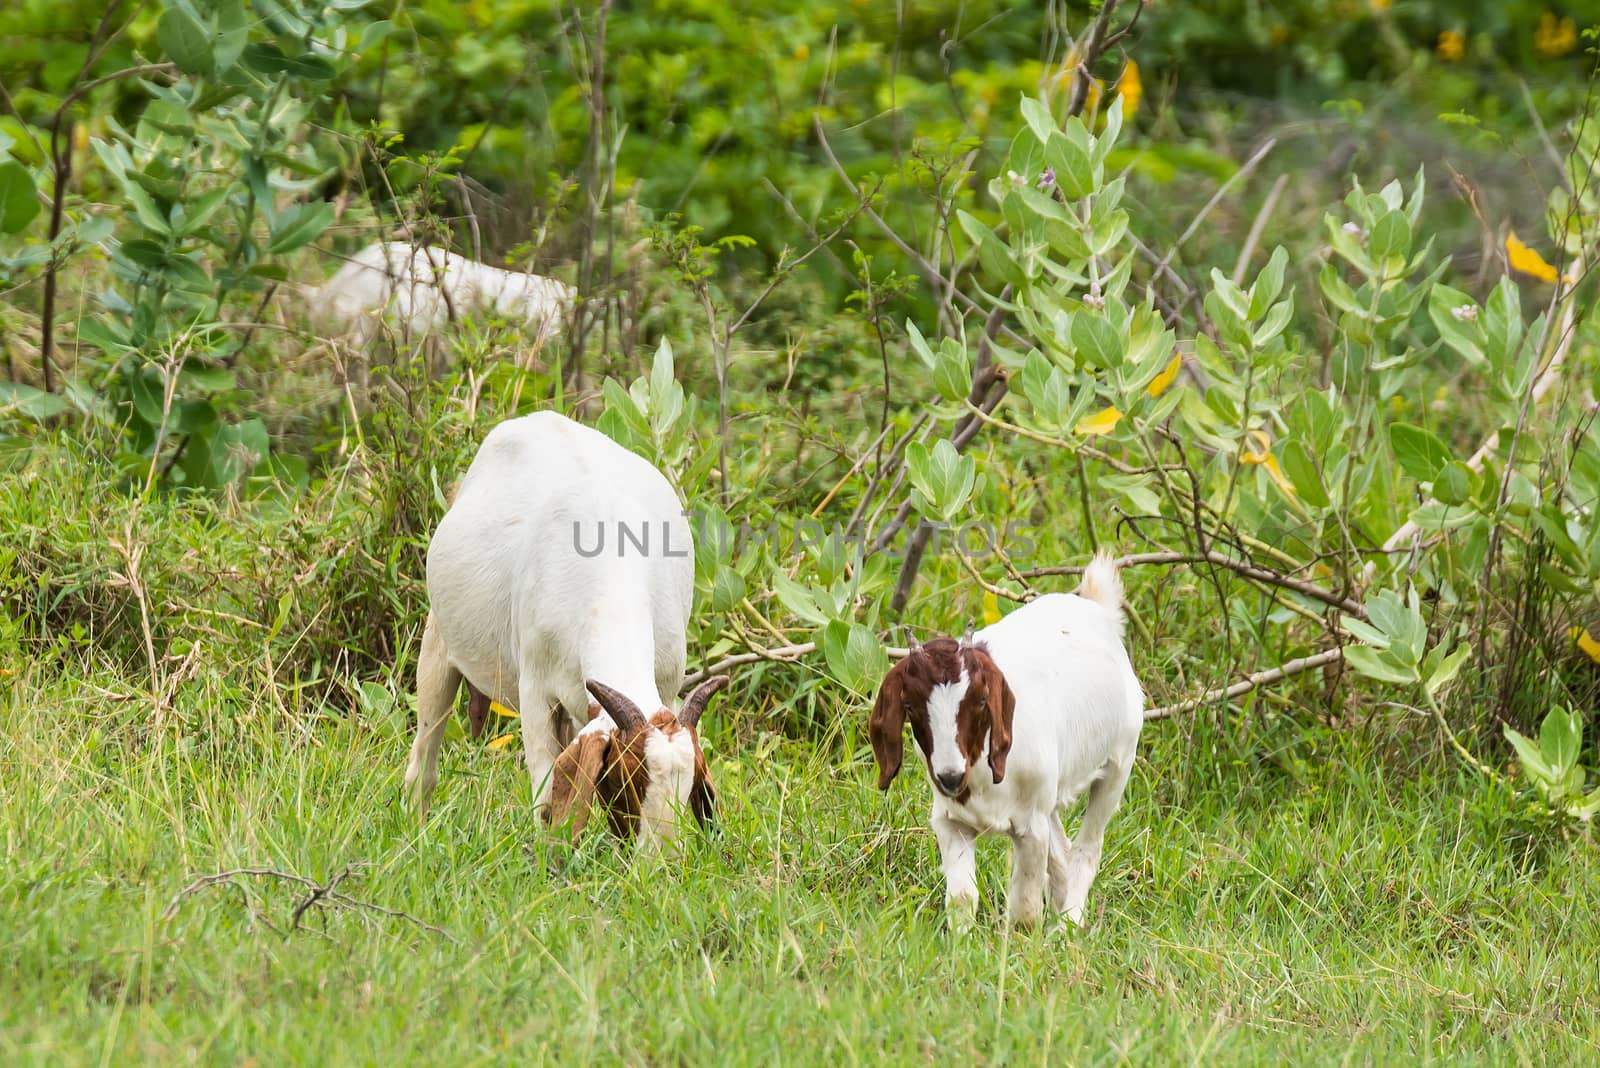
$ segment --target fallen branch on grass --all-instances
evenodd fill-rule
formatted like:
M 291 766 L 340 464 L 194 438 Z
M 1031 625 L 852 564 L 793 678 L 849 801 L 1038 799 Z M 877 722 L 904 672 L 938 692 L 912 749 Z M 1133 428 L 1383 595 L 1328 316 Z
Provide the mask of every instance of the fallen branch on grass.
M 344 909 L 362 914 L 376 914 L 403 920 L 442 937 L 454 944 L 458 941 L 447 931 L 404 912 L 354 898 L 338 890 L 338 886 L 361 865 L 345 867 L 325 883 L 291 872 L 268 868 L 237 868 L 197 877 L 176 894 L 163 911 L 162 922 L 172 921 L 184 899 L 202 890 L 214 886 L 227 886 L 244 892 L 240 879 L 247 877 L 275 879 L 305 888 L 309 893 L 297 903 L 291 915 L 290 930 L 299 929 L 305 914 L 315 907 Z

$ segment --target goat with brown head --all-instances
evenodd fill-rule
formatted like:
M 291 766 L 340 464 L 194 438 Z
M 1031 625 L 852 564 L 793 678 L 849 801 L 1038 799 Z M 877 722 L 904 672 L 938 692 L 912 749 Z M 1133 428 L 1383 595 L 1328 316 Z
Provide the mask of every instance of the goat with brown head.
M 869 722 L 869 734 L 879 770 L 879 789 L 888 789 L 903 762 L 903 727 L 908 721 L 936 789 L 952 799 L 965 801 L 973 768 L 985 762 L 995 785 L 1004 780 L 1011 743 L 1015 700 L 1004 676 L 982 643 L 974 643 L 970 632 L 962 641 L 940 637 L 920 646 L 913 641 L 908 655 L 888 673 L 879 691 Z
M 728 676 L 715 676 L 700 684 L 684 701 L 677 714 L 664 707 L 648 716 L 627 696 L 593 679 L 584 680 L 588 690 L 608 716 L 592 720 L 562 752 L 553 768 L 550 798 L 544 812 L 547 825 L 559 825 L 570 821 L 574 836 L 586 826 L 593 805 L 597 800 L 606 812 L 612 833 L 651 846 L 670 844 L 677 838 L 679 815 L 690 812 L 702 825 L 712 822 L 715 796 L 698 736 L 698 723 L 710 698 L 730 681 Z
M 903 764 L 902 728 L 908 720 L 935 789 L 929 823 L 940 851 L 950 923 L 958 929 L 973 923 L 978 896 L 974 846 L 977 836 L 1004 832 L 1013 842 L 1008 911 L 1010 922 L 1025 925 L 1040 921 L 1045 901 L 1073 923 L 1081 923 L 1089 890 L 1099 866 L 1105 829 L 1120 801 L 1134 763 L 1143 715 L 1143 693 L 1123 642 L 1123 592 L 1116 561 L 1102 553 L 1089 564 L 1077 594 L 1044 594 L 962 640 L 942 638 L 917 646 L 886 675 L 868 725 L 882 789 L 887 789 Z M 1066 837 L 1062 816 L 1083 793 L 1088 795 L 1076 840 Z

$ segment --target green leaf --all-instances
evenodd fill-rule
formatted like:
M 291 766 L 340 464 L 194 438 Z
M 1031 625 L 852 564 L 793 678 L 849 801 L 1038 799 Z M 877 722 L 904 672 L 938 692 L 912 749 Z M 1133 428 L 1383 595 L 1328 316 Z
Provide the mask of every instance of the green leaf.
M 385 19 L 369 23 L 362 31 L 356 49 L 358 54 L 364 53 L 396 32 L 397 28 L 393 22 Z
M 1380 650 L 1387 650 L 1392 642 L 1390 636 L 1380 629 L 1355 617 L 1348 615 L 1341 615 L 1341 625 L 1349 634 L 1368 645 Z
M 1283 444 L 1279 452 L 1281 465 L 1301 499 L 1313 507 L 1328 507 L 1331 501 L 1310 450 L 1299 439 L 1291 439 Z
M 847 688 L 859 694 L 870 693 L 874 684 L 889 669 L 887 652 L 874 634 L 862 624 L 838 620 L 828 623 L 819 636 L 819 643 L 830 673 Z
M 14 411 L 34 420 L 41 421 L 58 415 L 70 408 L 69 402 L 58 394 L 50 393 L 33 386 L 9 382 L 0 382 L 0 414 Z
M 209 76 L 215 68 L 211 37 L 207 30 L 185 6 L 169 6 L 162 14 L 157 23 L 157 40 L 162 49 L 185 74 Z
M 730 610 L 746 596 L 747 586 L 743 576 L 736 570 L 726 565 L 718 565 L 712 585 L 711 606 L 713 612 L 725 612 Z
M 266 249 L 271 254 L 283 254 L 305 246 L 320 236 L 334 219 L 334 206 L 324 201 L 296 204 L 281 215 Z
M 1403 423 L 1390 425 L 1389 432 L 1391 446 L 1402 469 L 1413 478 L 1422 482 L 1434 482 L 1443 467 L 1453 459 L 1448 448 L 1436 435 L 1423 428 Z
M 1045 144 L 1045 160 L 1054 171 L 1057 185 L 1068 200 L 1079 200 L 1095 192 L 1096 184 L 1093 162 L 1087 149 L 1059 132 L 1052 132 Z
M 1041 143 L 1047 143 L 1051 135 L 1058 132 L 1059 128 L 1047 106 L 1039 100 L 1023 95 L 1020 101 L 1020 110 L 1028 127 Z
M 1368 240 L 1368 253 L 1380 262 L 1392 257 L 1404 258 L 1409 254 L 1411 241 L 1411 228 L 1404 211 L 1391 210 L 1378 219 L 1374 225 Z
M 976 466 L 972 458 L 961 455 L 948 439 L 940 439 L 931 451 L 921 442 L 913 443 L 906 451 L 907 468 L 915 491 L 925 512 L 930 512 L 940 518 L 949 519 L 963 507 L 975 484 Z
M 41 207 L 33 180 L 29 172 L 19 163 L 14 160 L 0 163 L 0 233 L 19 233 L 40 213 Z
M 1430 291 L 1428 308 L 1429 316 L 1445 344 L 1474 368 L 1482 368 L 1488 361 L 1484 348 L 1483 331 L 1477 323 L 1482 313 L 1475 301 L 1465 293 L 1442 284 L 1435 284 Z
M 1274 250 L 1266 266 L 1262 269 L 1250 291 L 1250 298 L 1247 317 L 1252 321 L 1259 320 L 1276 301 L 1282 289 L 1288 258 L 1288 254 L 1283 246 L 1277 246 Z
M 1424 682 L 1425 689 L 1430 696 L 1435 696 L 1454 679 L 1470 657 L 1472 648 L 1466 643 L 1462 643 L 1441 661 Z
M 980 264 L 986 273 L 999 280 L 1015 284 L 1023 281 L 1021 272 L 1007 247 L 998 237 L 991 228 L 964 210 L 957 210 L 958 219 L 963 229 L 976 246 Z
M 1433 483 L 1433 495 L 1440 501 L 1449 505 L 1464 505 L 1470 501 L 1476 484 L 1476 476 L 1463 462 L 1452 460 L 1441 469 Z
M 1097 369 L 1114 370 L 1121 366 L 1126 348 L 1126 339 L 1101 315 L 1085 310 L 1073 315 L 1070 333 L 1071 341 L 1081 360 L 1086 361 L 1089 366 Z
M 1557 706 L 1552 708 L 1543 721 L 1540 733 L 1540 748 L 1543 755 L 1559 776 L 1577 765 L 1581 748 L 1582 722 L 1576 714 Z
M 214 39 L 212 59 L 215 73 L 220 74 L 227 72 L 238 62 L 247 42 L 249 25 L 242 0 L 222 0 L 217 9 L 217 31 Z
M 822 612 L 812 591 L 790 579 L 781 572 L 774 572 L 772 577 L 773 591 L 779 600 L 792 614 L 813 625 L 824 626 L 830 622 L 829 616 Z
M 1503 729 L 1505 736 L 1516 751 L 1525 773 L 1532 778 L 1543 788 L 1547 788 L 1557 780 L 1554 770 L 1545 759 L 1539 747 L 1530 740 L 1506 724 Z
M 1418 681 L 1415 669 L 1400 666 L 1372 649 L 1361 646 L 1350 646 L 1345 649 L 1345 660 L 1362 675 L 1381 681 L 1399 684 L 1409 684 Z
M 653 358 L 649 383 L 650 417 L 657 431 L 669 429 L 683 410 L 683 392 L 675 378 L 674 356 L 669 340 L 663 336 Z

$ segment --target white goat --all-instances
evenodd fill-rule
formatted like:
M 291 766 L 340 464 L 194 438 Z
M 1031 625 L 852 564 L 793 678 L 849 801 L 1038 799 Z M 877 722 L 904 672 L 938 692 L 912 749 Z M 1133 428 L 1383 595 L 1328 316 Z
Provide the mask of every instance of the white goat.
M 976 910 L 975 837 L 987 833 L 1008 833 L 1014 844 L 1007 912 L 1013 924 L 1032 925 L 1040 919 L 1047 872 L 1052 907 L 1078 925 L 1100 861 L 1105 827 L 1119 804 L 1133 764 L 1143 717 L 1143 694 L 1122 642 L 1122 587 L 1115 562 L 1102 553 L 1087 567 L 1078 593 L 1044 595 L 960 642 L 944 637 L 915 647 L 884 679 L 871 714 L 870 734 L 882 789 L 888 788 L 902 764 L 904 722 L 909 719 L 934 788 L 931 824 L 941 854 L 950 923 L 957 930 L 970 926 Z M 1086 788 L 1090 794 L 1076 843 L 1067 839 L 1061 812 Z
M 436 779 L 441 738 L 463 677 L 480 694 L 517 710 L 536 806 L 556 787 L 545 819 L 587 818 L 587 802 L 598 794 L 612 810 L 612 828 L 654 843 L 673 839 L 680 810 L 709 820 L 714 798 L 696 733 L 700 712 L 727 677 L 711 678 L 696 689 L 676 716 L 669 710 L 685 676 L 687 623 L 693 596 L 693 541 L 685 511 L 671 485 L 651 464 L 600 433 L 550 411 L 502 422 L 487 435 L 428 546 L 427 581 L 430 606 L 418 663 L 418 725 L 405 780 L 424 817 Z M 583 729 L 565 752 L 561 748 L 561 719 Z
M 413 245 L 402 242 L 376 242 L 361 250 L 340 268 L 329 281 L 311 291 L 308 302 L 314 315 L 350 332 L 359 344 L 369 343 L 376 335 L 378 321 L 386 315 L 414 334 L 424 334 L 466 314 L 493 312 L 536 331 L 536 347 L 552 337 L 570 314 L 578 292 L 572 287 L 554 279 L 496 268 L 435 247 Z

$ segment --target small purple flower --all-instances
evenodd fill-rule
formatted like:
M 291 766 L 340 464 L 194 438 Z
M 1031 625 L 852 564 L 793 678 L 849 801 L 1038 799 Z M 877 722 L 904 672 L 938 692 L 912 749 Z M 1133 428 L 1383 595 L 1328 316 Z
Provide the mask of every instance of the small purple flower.
M 1047 166 L 1038 180 L 1037 186 L 1041 190 L 1049 190 L 1055 185 L 1055 174 L 1052 167 Z

